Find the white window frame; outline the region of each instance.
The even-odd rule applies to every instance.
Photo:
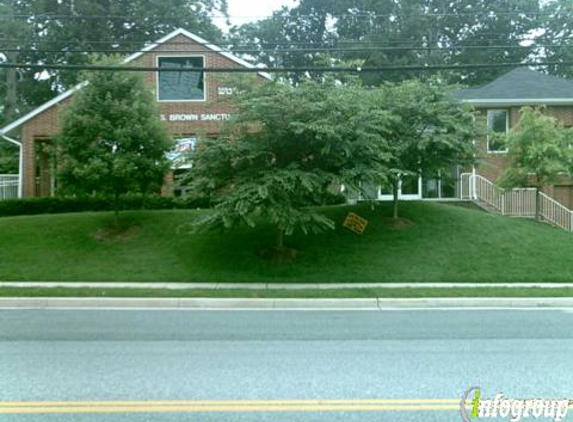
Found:
[[[198,103],[207,102],[208,98],[208,89],[207,72],[203,70],[203,99],[179,100],[160,100],[159,75],[160,71],[158,71],[155,76],[156,84],[156,101],[160,103],[179,103],[184,102],[190,103],[194,102]],[[206,68],[207,66],[207,59],[206,55],[198,54],[166,54],[164,55],[156,55],[155,60],[156,67],[159,68],[159,63],[161,58],[202,58],[203,62],[203,67]]]
[[[418,194],[402,194],[402,181],[401,176],[398,182],[398,200],[422,200],[422,194],[423,180],[421,175],[419,175],[417,180],[418,184]],[[378,200],[385,201],[393,200],[393,194],[382,193],[382,188],[378,186]]]
[[[487,109],[486,116],[486,123],[488,131],[492,129],[489,128],[493,125],[490,125],[491,118],[489,117],[491,116],[490,112],[495,112],[502,111],[506,113],[506,129],[505,133],[508,134],[510,127],[510,110],[502,108],[498,108],[494,109]],[[509,150],[506,148],[502,150],[490,150],[490,139],[491,137],[488,133],[487,138],[487,153],[492,154],[506,154]]]

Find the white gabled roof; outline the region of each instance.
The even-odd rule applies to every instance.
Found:
[[[228,52],[200,37],[182,28],[179,28],[154,43],[147,46],[140,51],[128,57],[124,61],[124,63],[128,63],[138,58],[144,54],[156,48],[162,44],[179,35],[182,35],[200,44],[204,47],[218,53],[232,61],[244,67],[251,69],[256,69],[256,67],[242,59]],[[257,73],[267,79],[271,79],[269,74],[261,71]]]
[[[232,61],[245,67],[251,69],[256,69],[256,67],[232,54],[224,51],[219,47],[188,31],[182,28],[180,28],[163,37],[159,40],[143,48],[138,52],[124,59],[122,63],[125,64],[132,62],[146,53],[153,50],[178,35],[182,35],[200,44],[206,48],[218,53]],[[82,82],[52,99],[11,123],[0,129],[0,134],[7,134],[38,115],[69,97],[82,88],[87,85],[87,82]],[[257,74],[267,79],[271,79],[269,74],[261,71]]]

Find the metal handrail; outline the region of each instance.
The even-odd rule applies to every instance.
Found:
[[[469,199],[483,203],[499,212],[503,215],[515,217],[535,218],[537,205],[537,195],[539,195],[539,214],[545,221],[568,231],[573,231],[573,211],[569,209],[544,193],[540,192],[538,193],[536,188],[517,188],[509,190],[503,190],[483,176],[472,173],[465,173],[461,175],[460,199]]]
[[[573,211],[567,208],[552,198],[545,194],[540,192],[539,194],[540,198],[540,214],[543,219],[555,225],[568,231],[572,231],[573,227]]]

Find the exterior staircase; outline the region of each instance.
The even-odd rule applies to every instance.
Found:
[[[535,219],[537,195],[539,195],[540,216],[542,221],[570,232],[573,231],[573,212],[552,198],[541,192],[537,194],[535,188],[517,188],[509,190],[504,190],[482,176],[472,173],[461,174],[460,199],[470,200],[486,211],[498,213],[505,216]]]

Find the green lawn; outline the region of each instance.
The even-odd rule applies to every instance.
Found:
[[[390,213],[390,204],[385,203],[373,210],[367,205],[327,208],[326,212],[337,222],[337,230],[319,235],[305,236],[299,234],[287,239],[287,244],[301,250],[297,264],[273,264],[260,258],[256,252],[274,242],[274,232],[267,226],[222,233],[189,234],[185,225],[201,211],[124,212],[123,219],[137,226],[127,239],[112,242],[96,239],[95,232],[113,221],[111,213],[92,213],[0,218],[0,281],[150,281],[197,282],[523,282],[573,282],[573,234],[530,221],[512,219],[454,206],[417,202],[401,204],[402,215],[412,220],[415,224],[397,231],[382,223]],[[340,227],[348,211],[354,211],[371,221],[362,237]]]
[[[86,288],[19,288],[8,288],[0,288],[0,298],[21,297],[94,298],[455,298],[459,297],[480,298],[500,297],[515,298],[526,298],[530,297],[543,298],[573,297],[573,288],[510,288],[498,287],[476,288],[416,288],[340,289],[298,289],[294,290],[278,289],[260,290],[230,289],[224,290],[188,289],[181,290],[159,289]]]

